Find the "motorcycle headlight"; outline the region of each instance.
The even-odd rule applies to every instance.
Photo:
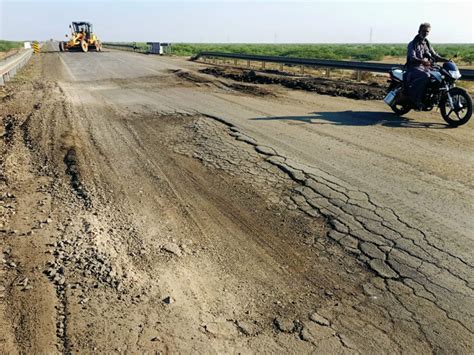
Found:
[[[456,70],[452,71],[449,71],[450,76],[454,79],[456,80],[460,78],[461,76],[460,72],[458,71],[460,70]]]

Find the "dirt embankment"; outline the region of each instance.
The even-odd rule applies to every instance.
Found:
[[[250,70],[230,68],[211,67],[200,70],[202,73],[209,74],[218,77],[228,78],[236,81],[261,84],[278,84],[288,88],[315,92],[319,94],[335,96],[341,96],[354,99],[365,100],[382,100],[386,93],[386,86],[377,82],[369,83],[356,83],[352,81],[344,80],[336,80],[311,77],[303,77],[285,76],[280,73],[276,74],[261,72]]]
[[[17,48],[13,48],[3,52],[0,51],[0,61],[3,60],[7,59],[7,58],[12,56],[18,53],[22,49]]]

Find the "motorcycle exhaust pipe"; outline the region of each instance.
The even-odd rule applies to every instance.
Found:
[[[388,106],[392,106],[394,102],[398,92],[401,89],[397,88],[389,92],[384,99],[384,101]]]

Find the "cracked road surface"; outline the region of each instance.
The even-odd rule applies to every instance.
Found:
[[[83,351],[244,352],[309,352],[472,353],[474,326],[473,259],[474,233],[474,149],[472,123],[457,129],[447,129],[438,113],[410,113],[403,120],[391,114],[382,102],[362,101],[313,94],[272,85],[243,84],[199,73],[207,66],[177,58],[156,57],[113,51],[101,53],[45,53],[34,58],[23,75],[4,96],[2,156],[3,260],[2,328],[9,330],[0,344],[6,352],[39,351],[79,352]],[[45,300],[31,306],[31,301],[41,296]]]

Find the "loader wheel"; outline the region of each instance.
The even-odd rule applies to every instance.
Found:
[[[88,52],[88,43],[86,41],[82,40],[81,43],[81,48],[83,52]]]
[[[62,42],[59,42],[59,50],[60,52],[64,52],[64,42],[60,41]]]

